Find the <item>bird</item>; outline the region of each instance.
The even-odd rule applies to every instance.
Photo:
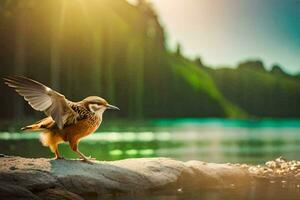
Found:
[[[64,142],[68,142],[71,149],[78,154],[79,157],[84,161],[89,162],[92,158],[86,156],[78,150],[78,145],[80,140],[96,131],[96,130],[100,125],[102,121],[104,111],[108,109],[117,110],[121,110],[117,107],[110,104],[103,98],[96,96],[89,96],[78,102],[73,102],[69,100],[63,95],[39,82],[23,76],[8,76],[3,78],[5,84],[12,88],[27,101],[34,110],[44,112],[47,117],[40,120],[30,125],[21,128],[22,131],[41,131],[40,140],[43,145],[49,147],[51,151],[55,154],[55,159],[65,159],[60,154],[58,150],[58,145]]]

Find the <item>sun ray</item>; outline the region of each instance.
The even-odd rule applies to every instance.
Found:
[[[101,29],[100,23],[97,24],[97,26],[93,26],[93,21],[94,19],[92,18],[85,1],[83,0],[77,0],[77,1],[80,5],[82,12],[82,14],[89,29],[93,41],[93,45],[94,51],[93,49],[92,63],[94,71],[95,76],[94,80],[94,84],[97,88],[95,89],[100,92],[101,92],[101,66]]]
[[[63,36],[63,32],[65,17],[66,4],[66,0],[63,0],[59,16],[58,17],[58,22],[59,20],[58,26],[55,22],[55,17],[54,18],[52,38],[51,47],[51,74],[52,79],[51,81],[53,86],[57,88],[58,90],[60,87],[60,82],[59,78],[60,68],[60,58],[61,44]],[[56,16],[55,14],[53,15]]]

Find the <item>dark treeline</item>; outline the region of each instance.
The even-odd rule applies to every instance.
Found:
[[[158,18],[151,6],[141,0],[137,5],[131,5],[124,0],[91,0],[87,1],[37,0],[1,0],[0,5],[0,76],[11,75],[23,75],[37,80],[64,94],[70,100],[78,101],[87,96],[92,95],[102,96],[112,103],[121,107],[121,112],[114,116],[134,119],[162,117],[166,118],[179,117],[244,117],[248,116],[271,117],[300,117],[300,83],[299,78],[286,75],[277,65],[270,73],[261,68],[259,63],[250,62],[242,64],[236,69],[228,69],[212,70],[202,65],[201,60],[192,61],[182,56],[179,48],[174,54],[166,48],[164,28],[159,24]],[[0,119],[14,119],[32,116],[35,112],[19,97],[12,90],[7,88],[4,84],[0,84],[1,96],[0,100],[1,108]]]

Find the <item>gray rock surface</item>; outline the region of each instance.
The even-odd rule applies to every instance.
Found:
[[[236,187],[249,187],[264,178],[264,181],[275,178],[280,179],[280,176],[264,176],[253,172],[253,166],[234,164],[219,164],[196,161],[181,162],[167,158],[149,158],[129,159],[109,162],[101,161],[95,161],[91,164],[78,160],[56,160],[40,158],[38,159],[33,159],[18,157],[0,157],[0,199],[72,199],[77,200],[107,195],[136,194],[143,193],[174,194],[184,192],[192,192],[201,189],[220,189]],[[300,177],[296,175],[288,177],[299,183]]]

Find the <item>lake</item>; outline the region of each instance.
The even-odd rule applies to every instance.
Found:
[[[119,122],[105,121],[98,131],[82,140],[79,146],[80,150],[87,155],[91,155],[99,160],[113,160],[129,158],[148,157],[168,157],[184,161],[191,160],[200,160],[208,162],[225,163],[241,163],[262,164],[269,160],[282,156],[288,159],[300,159],[300,120],[235,120],[213,119],[177,119],[175,120],[155,120],[144,122]],[[101,197],[101,199],[113,200],[129,200],[134,199],[157,200],[176,200],[180,199],[184,200],[188,200],[192,199],[197,200],[219,200],[230,199],[241,200],[248,199],[254,200],[263,199],[267,200],[282,199],[294,200],[299,199],[300,193],[300,187],[287,187],[281,183],[277,184],[264,184],[247,188],[240,188],[217,190],[200,190],[196,193],[170,194],[163,195],[147,194],[141,196],[137,196],[133,194],[124,195],[113,197]],[[42,146],[38,139],[40,134],[34,133],[24,133],[11,131],[0,133],[0,153],[10,155],[17,155],[27,157],[54,157],[48,148]],[[60,153],[67,158],[77,158],[76,154],[72,152],[67,144],[60,144]]]
[[[87,155],[91,155],[99,160],[115,160],[127,158],[150,157],[168,157],[184,161],[191,160],[200,160],[209,162],[224,163],[244,163],[261,164],[268,160],[274,159],[280,156],[290,159],[300,159],[300,120],[236,120],[214,119],[178,119],[174,120],[154,120],[145,122],[133,123],[128,122],[116,123],[103,121],[103,127],[99,128],[97,132],[87,137],[81,141],[79,147],[82,152]],[[42,146],[38,139],[40,135],[36,133],[2,132],[0,135],[0,153],[11,155],[17,155],[27,157],[54,157],[48,148]],[[77,158],[76,154],[72,152],[67,144],[62,144],[58,147],[62,155],[67,158]]]

